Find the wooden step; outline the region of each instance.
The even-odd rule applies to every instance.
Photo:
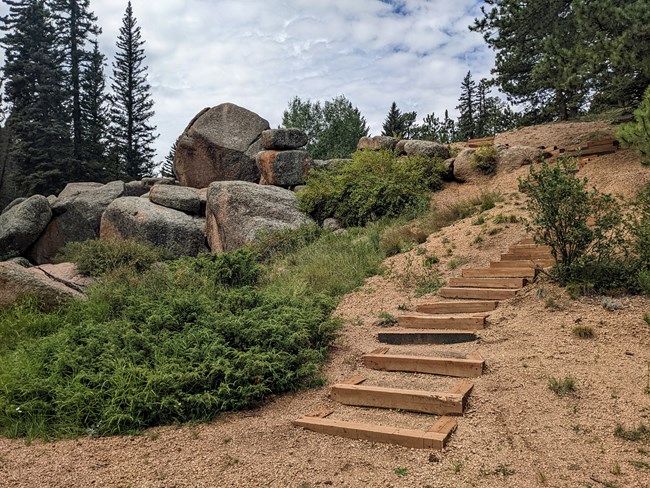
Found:
[[[411,372],[458,377],[477,377],[481,375],[483,370],[484,362],[483,358],[477,354],[473,354],[460,357],[445,357],[423,356],[401,355],[392,355],[386,354],[389,348],[381,348],[363,356],[364,366],[371,369],[387,371],[392,371]]]
[[[416,305],[416,311],[422,313],[436,314],[437,313],[465,313],[488,312],[496,309],[498,305],[498,301],[457,301],[453,302],[439,302]]]
[[[344,421],[331,419],[321,416],[311,416],[307,415],[291,422],[295,425],[320,433],[339,436],[353,439],[392,444],[403,446],[409,448],[442,450],[451,435],[457,427],[457,423],[454,418],[445,416],[437,420],[428,431],[388,427],[372,424]]]
[[[450,278],[448,284],[451,287],[487,288],[500,289],[520,289],[526,285],[526,280],[523,278]]]
[[[546,252],[550,254],[552,250],[551,246],[540,245],[534,244],[517,244],[510,247],[508,252],[519,253],[523,253],[532,251],[535,252]]]
[[[473,383],[465,382],[457,385],[449,392],[433,392],[364,385],[360,385],[359,377],[354,379],[359,382],[353,385],[348,382],[333,385],[331,389],[331,398],[335,401],[347,405],[403,410],[436,415],[462,415],[466,404],[467,398],[473,387]]]
[[[513,258],[507,257],[502,257],[501,263],[505,263],[501,265],[503,267],[532,266],[532,267],[537,266],[544,268],[545,267],[550,267],[556,264],[553,259],[539,258],[529,258],[523,259]]]
[[[538,260],[553,260],[552,254],[543,252],[545,253],[509,253],[501,254],[501,261],[515,261]]]
[[[523,239],[519,241],[516,245],[520,246],[521,245],[534,245],[536,246],[535,242],[533,238],[523,238]]]
[[[446,298],[477,299],[496,300],[513,299],[516,295],[517,290],[507,289],[474,288],[473,288],[443,287],[438,292],[438,296]]]
[[[399,327],[414,328],[439,329],[474,330],[483,329],[486,322],[486,315],[469,316],[465,317],[461,316],[448,316],[417,314],[404,314],[398,317],[398,323]]]
[[[461,270],[463,277],[468,278],[521,278],[534,279],[536,274],[536,270],[528,267],[522,268],[513,267],[515,268],[466,268]]]
[[[392,330],[378,333],[378,339],[381,343],[397,345],[408,344],[451,344],[474,341],[478,338],[473,331],[455,330],[446,329],[448,330]]]
[[[538,266],[531,261],[524,261],[518,260],[520,261],[494,261],[490,263],[490,269],[501,268],[507,268],[511,269],[516,268],[523,269],[527,269],[529,270],[534,269]]]

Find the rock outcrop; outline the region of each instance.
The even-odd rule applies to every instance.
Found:
[[[174,171],[182,186],[189,186],[197,188],[204,188],[214,181],[239,180],[258,183],[260,176],[255,160],[255,155],[263,149],[261,141],[263,131],[269,129],[269,122],[249,110],[230,103],[225,103],[212,108],[206,108],[193,119],[178,140],[174,163]]]
[[[256,157],[256,163],[261,175],[260,184],[271,185],[286,187],[301,185],[305,182],[305,177],[311,165],[312,161],[307,151],[299,150],[287,150],[283,151],[273,150],[266,150],[258,153]]]
[[[447,159],[450,155],[448,147],[442,144],[433,141],[413,140],[407,140],[404,144],[404,151],[407,156],[415,156],[438,157],[442,159]]]
[[[41,235],[28,252],[28,256],[33,263],[40,264],[49,263],[52,259],[67,243],[98,238],[102,214],[109,204],[124,194],[126,185],[121,181],[115,181],[104,185],[95,183],[70,183],[59,195],[52,208],[54,216]]]
[[[46,197],[39,195],[35,195],[27,199],[14,205],[0,216],[0,256],[17,255],[24,253],[39,237],[48,224],[52,216],[52,211],[49,203]]]
[[[83,293],[49,276],[43,271],[37,268],[26,268],[14,262],[0,262],[0,309],[14,304],[19,300],[28,295],[36,298],[43,309],[51,310],[74,298],[84,298]]]
[[[205,206],[202,206],[199,190],[190,187],[186,187],[165,185],[156,185],[149,191],[149,200],[154,203],[160,205],[187,213],[197,215],[204,214]]]
[[[124,197],[114,200],[106,209],[101,217],[100,239],[131,239],[148,242],[169,250],[175,257],[186,256],[194,256],[199,253],[208,251],[204,232],[205,220],[201,218],[188,215],[183,212],[155,204],[144,198],[136,197]]]
[[[460,182],[468,182],[479,179],[484,176],[477,168],[473,156],[475,149],[468,148],[461,151],[455,158],[453,164],[453,173],[454,179]]]
[[[391,150],[395,148],[398,142],[398,139],[388,136],[373,136],[371,137],[367,136],[360,139],[357,145],[357,150]]]
[[[208,241],[213,252],[233,251],[252,241],[261,232],[278,230],[289,227],[295,228],[311,220],[298,210],[297,199],[293,192],[279,187],[264,186],[242,181],[214,182],[208,188],[206,215],[206,230]]]
[[[287,150],[303,148],[308,142],[308,137],[306,133],[299,129],[293,128],[288,128],[286,129],[271,129],[263,131],[261,140],[263,148],[269,150]]]
[[[516,145],[514,146],[496,145],[497,157],[496,173],[506,173],[511,172],[523,166],[539,162],[543,159],[544,152],[540,149],[535,147]]]

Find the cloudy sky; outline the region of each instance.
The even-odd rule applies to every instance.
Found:
[[[191,118],[203,107],[232,102],[256,112],[277,128],[289,100],[297,95],[303,99],[327,100],[343,93],[365,116],[372,134],[377,135],[393,99],[402,111],[417,111],[419,122],[427,113],[443,114],[446,107],[455,113],[461,80],[469,69],[476,80],[489,75],[494,57],[479,34],[469,32],[468,27],[479,14],[480,1],[468,0],[255,0],[132,0],[134,12],[142,31],[156,113],[154,121],[161,135],[156,143],[157,159],[162,159]],[[100,39],[101,50],[109,57],[108,75],[115,48],[115,42],[127,2],[123,0],[90,0],[103,32]]]

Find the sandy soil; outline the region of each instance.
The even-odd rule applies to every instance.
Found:
[[[379,423],[389,426],[426,429],[436,418],[425,415],[340,406],[329,400],[327,387],[274,398],[258,410],[218,416],[211,424],[150,429],[141,436],[26,443],[0,439],[0,487],[96,487],[314,487],[318,486],[373,487],[577,487],[650,487],[650,441],[629,441],[613,435],[618,422],[628,428],[650,424],[650,395],[643,393],[650,380],[650,326],[642,318],[650,309],[650,298],[621,297],[622,310],[605,311],[598,296],[573,300],[543,277],[494,311],[478,342],[448,346],[394,346],[390,352],[427,355],[437,352],[480,352],[488,366],[483,376],[476,379],[468,407],[444,452],[423,451],[315,434],[290,425],[297,416],[327,407],[336,408],[335,418]],[[525,216],[523,196],[516,194],[516,176],[526,175],[526,169],[489,180],[489,187],[507,194],[507,200],[485,214],[483,226],[471,217],[431,236],[420,248],[387,260],[385,276],[371,278],[361,289],[346,296],[336,312],[347,322],[324,370],[329,385],[357,373],[365,375],[369,384],[441,391],[449,388],[456,380],[439,376],[371,371],[361,366],[361,355],[381,345],[375,340],[379,328],[373,324],[382,310],[396,315],[402,310],[437,298],[430,296],[416,297],[412,286],[431,277],[431,271],[421,265],[425,256],[440,256],[439,270],[443,277],[458,276],[462,266],[484,266],[526,233],[522,224],[495,225],[491,219],[497,214]],[[623,151],[596,159],[580,171],[600,188],[629,197],[650,179],[650,171],[642,168],[633,152]],[[601,122],[530,127],[501,137],[499,142],[537,145],[570,144],[586,135],[612,128]],[[451,185],[435,196],[439,206],[484,190],[488,181],[473,185]],[[577,389],[571,394],[559,397],[548,388],[549,378],[574,377]],[[571,330],[578,324],[594,328],[594,339],[578,339]],[[490,230],[499,227],[502,231],[490,236]]]

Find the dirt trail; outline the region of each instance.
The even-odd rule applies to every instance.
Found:
[[[609,312],[602,307],[600,297],[573,300],[542,278],[493,312],[479,342],[447,346],[393,346],[390,352],[429,355],[433,351],[480,352],[489,365],[484,375],[475,379],[468,408],[446,450],[438,453],[320,435],[290,425],[298,415],[329,407],[338,409],[335,417],[407,428],[426,428],[433,421],[426,415],[339,406],[328,399],[328,387],[277,397],[258,410],[220,416],[208,425],[155,428],[140,436],[72,440],[26,445],[21,441],[0,440],[0,486],[15,487],[229,487],[262,486],[277,487],[358,486],[379,487],[537,487],[613,486],[626,487],[650,486],[650,442],[629,441],[613,435],[618,422],[628,428],[650,423],[650,396],[643,393],[650,373],[650,327],[642,318],[650,309],[650,298],[628,297],[620,299],[625,308]],[[462,266],[484,266],[525,234],[523,224],[494,224],[491,219],[498,214],[525,216],[523,197],[516,194],[516,180],[528,170],[524,169],[489,180],[489,187],[508,195],[507,200],[485,214],[485,228],[471,217],[431,236],[422,247],[386,260],[387,274],[372,278],[359,290],[346,296],[336,312],[347,322],[324,370],[329,385],[361,372],[374,384],[432,390],[447,390],[454,381],[450,378],[406,373],[382,373],[362,368],[361,355],[380,346],[375,338],[378,328],[372,325],[381,310],[394,314],[431,300],[432,296],[415,297],[413,289],[402,286],[403,281],[422,279],[424,256],[436,254],[443,277],[459,276]],[[650,179],[650,173],[629,150],[595,159],[580,171],[601,189],[629,197]],[[570,144],[589,134],[612,128],[602,123],[580,123],[528,128],[497,138],[510,144]],[[482,191],[487,185],[451,185],[435,196],[438,206]],[[576,392],[560,398],[548,388],[548,378],[574,377]],[[571,331],[577,324],[595,329],[594,339],[577,339]],[[490,236],[490,229],[499,227],[503,230]]]

